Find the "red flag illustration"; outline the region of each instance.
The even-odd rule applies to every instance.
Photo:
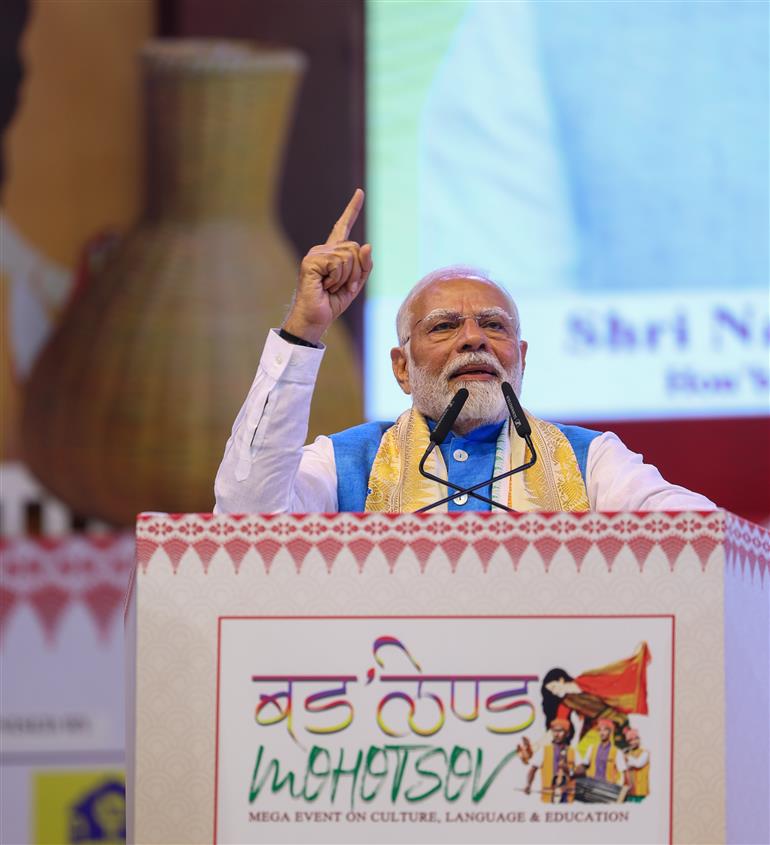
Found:
[[[646,667],[651,661],[651,655],[647,643],[642,642],[632,657],[595,669],[587,671],[575,678],[575,683],[585,692],[598,696],[611,707],[625,713],[636,713],[644,715],[648,713]]]

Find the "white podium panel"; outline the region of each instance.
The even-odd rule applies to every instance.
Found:
[[[705,514],[437,514],[419,515],[141,516],[137,528],[137,566],[128,608],[129,688],[128,770],[129,838],[139,842],[577,842],[764,842],[770,840],[770,746],[768,672],[770,657],[770,533],[721,511]]]

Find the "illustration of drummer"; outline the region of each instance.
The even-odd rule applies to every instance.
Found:
[[[598,737],[599,741],[589,746],[579,769],[581,775],[585,774],[589,778],[612,785],[622,785],[627,788],[630,786],[627,763],[623,751],[618,748],[613,739],[615,724],[611,719],[602,718],[597,721]]]

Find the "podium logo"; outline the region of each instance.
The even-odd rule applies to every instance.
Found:
[[[359,828],[372,823],[419,825],[498,825],[498,841],[510,841],[510,824],[521,827],[520,841],[557,841],[545,828],[550,824],[587,825],[580,836],[561,837],[573,842],[665,841],[669,828],[671,717],[673,710],[673,619],[665,616],[524,616],[520,617],[313,617],[294,619],[237,616],[220,621],[215,826],[218,841],[314,841],[314,825],[328,825],[323,841],[362,841]]]

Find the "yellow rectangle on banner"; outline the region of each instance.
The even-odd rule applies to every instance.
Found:
[[[125,777],[123,772],[118,770],[73,770],[36,772],[33,776],[33,799],[34,843],[38,845],[60,845],[74,843],[80,845],[125,843]]]

